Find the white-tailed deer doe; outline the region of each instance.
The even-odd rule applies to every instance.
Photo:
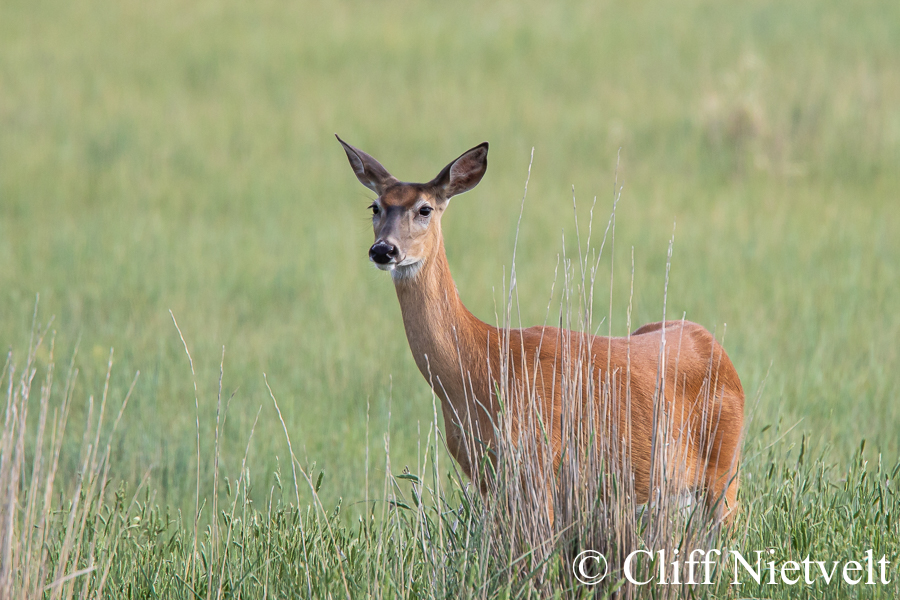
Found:
[[[359,181],[378,195],[371,208],[375,238],[368,255],[378,268],[392,273],[408,340],[416,364],[441,401],[448,448],[468,477],[476,476],[479,457],[472,447],[492,448],[501,404],[497,390],[510,390],[530,399],[531,406],[505,401],[514,436],[545,434],[556,466],[561,458],[561,443],[566,403],[583,402],[578,414],[591,415],[593,435],[617,436],[627,453],[633,479],[635,501],[640,505],[650,500],[655,432],[663,413],[669,424],[665,450],[679,458],[685,488],[705,492],[706,505],[720,518],[729,518],[737,510],[738,468],[743,422],[744,393],[735,368],[713,335],[702,326],[684,321],[667,321],[644,325],[627,337],[608,338],[544,326],[516,329],[491,327],[471,314],[461,302],[447,263],[440,220],[452,197],[474,188],[486,173],[488,144],[483,142],[451,162],[429,183],[398,182],[377,160],[339,139]],[[540,429],[524,426],[528,409],[539,413]],[[472,432],[479,444],[466,443],[466,432]]]

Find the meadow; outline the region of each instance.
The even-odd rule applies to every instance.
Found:
[[[622,335],[644,322],[682,315],[715,331],[738,369],[748,398],[743,501],[754,508],[747,543],[782,547],[785,536],[827,553],[878,545],[900,562],[896,465],[900,456],[900,374],[900,6],[893,2],[773,2],[545,3],[275,2],[39,3],[10,0],[0,5],[0,339],[18,370],[4,375],[4,387],[19,378],[35,328],[52,330],[33,358],[39,382],[52,362],[58,376],[46,401],[52,409],[71,393],[69,435],[61,442],[58,487],[70,486],[83,470],[82,432],[108,381],[109,414],[116,414],[140,371],[110,446],[110,478],[128,499],[140,484],[144,511],[183,515],[160,527],[191,533],[196,511],[199,437],[199,497],[212,501],[246,471],[254,476],[245,496],[262,508],[291,465],[285,429],[301,465],[322,477],[320,488],[282,486],[284,520],[266,524],[290,548],[291,520],[343,506],[333,526],[350,528],[386,495],[384,477],[424,463],[434,414],[431,394],[409,353],[392,284],[367,261],[370,195],[355,179],[334,134],[378,157],[398,178],[429,180],[453,157],[483,140],[491,143],[488,174],[476,190],[454,200],[443,221],[449,261],[463,300],[474,314],[492,323],[502,305],[516,236],[517,322],[543,324],[560,298],[554,283],[563,256],[576,256],[592,212],[595,239],[606,225],[619,187],[614,236],[606,245],[593,306],[601,332]],[[373,559],[389,549],[365,544],[358,576],[371,583],[354,589],[323,561],[321,594],[372,593],[372,586],[406,577]],[[141,563],[139,545],[119,576],[141,596],[147,583],[126,566]],[[314,593],[297,572],[278,595]],[[835,596],[894,593],[880,589],[816,589]],[[162,563],[191,562],[188,541]],[[69,393],[61,381],[70,361],[79,370]],[[797,590],[777,586],[758,593],[787,598]],[[518,210],[534,152],[521,225]],[[416,595],[402,585],[385,596]]]

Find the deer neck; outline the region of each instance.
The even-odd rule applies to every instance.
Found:
[[[474,400],[490,403],[488,377],[488,345],[492,328],[472,315],[462,303],[450,272],[441,236],[433,254],[426,258],[413,276],[394,279],[409,345],[419,370],[442,400],[451,404],[455,410],[462,414]]]

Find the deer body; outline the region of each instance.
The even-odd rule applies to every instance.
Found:
[[[447,262],[439,220],[451,197],[475,187],[486,170],[487,143],[462,154],[427,185],[397,182],[375,159],[339,139],[360,181],[379,195],[372,207],[376,240],[370,251],[370,259],[392,275],[410,348],[419,370],[441,400],[448,448],[467,476],[477,478],[478,447],[491,449],[499,417],[498,388],[520,398],[531,398],[536,406],[526,407],[520,402],[506,407],[514,435],[536,435],[528,411],[539,414],[556,466],[560,460],[564,415],[572,414],[567,403],[577,402],[596,435],[614,436],[627,453],[633,474],[635,501],[642,504],[650,498],[654,412],[658,406],[666,416],[683,466],[682,480],[706,492],[707,504],[721,514],[734,514],[736,503],[744,395],[735,369],[716,339],[701,325],[680,321],[648,324],[624,338],[606,338],[550,327],[502,329],[484,323],[469,312],[460,299]],[[477,438],[477,444],[466,443],[466,433]]]

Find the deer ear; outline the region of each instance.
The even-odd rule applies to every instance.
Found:
[[[447,200],[456,195],[469,191],[479,183],[485,174],[487,166],[488,142],[484,142],[464,153],[445,167],[441,172],[430,184]]]
[[[397,181],[376,159],[364,152],[344,142],[340,137],[334,134],[343,147],[353,170],[359,180],[363,185],[381,195],[385,187]]]

